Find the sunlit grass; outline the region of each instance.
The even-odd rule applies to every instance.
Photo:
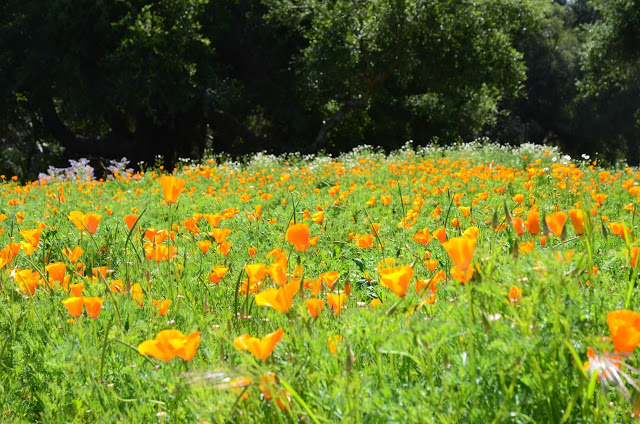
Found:
[[[594,162],[573,162],[555,150],[527,145],[516,149],[476,144],[447,149],[406,149],[387,155],[364,148],[337,158],[255,156],[243,164],[212,160],[174,170],[171,177],[161,169],[111,175],[107,181],[42,180],[22,186],[8,180],[3,186],[0,293],[0,421],[5,422],[289,422],[630,422],[635,395],[636,345],[640,343],[640,319],[633,314],[607,316],[612,310],[638,310],[636,225],[640,172],[632,168],[602,169]],[[630,379],[614,381],[611,372],[617,363]]]

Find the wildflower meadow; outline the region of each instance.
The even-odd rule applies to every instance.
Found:
[[[640,416],[640,365],[635,349],[640,339],[636,215],[640,198],[640,169],[623,166],[605,167],[587,156],[576,160],[545,146],[501,147],[487,142],[450,147],[404,148],[388,155],[365,146],[338,157],[256,155],[241,163],[214,157],[197,163],[189,161],[170,171],[158,165],[135,172],[114,161],[107,177],[96,181],[88,162],[80,161],[23,185],[3,175],[0,208],[0,422],[253,423],[281,422],[446,423],[626,423]]]

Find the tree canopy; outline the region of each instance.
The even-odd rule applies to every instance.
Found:
[[[640,123],[638,84],[640,1],[463,0],[454,2],[441,0],[186,0],[48,1],[46,7],[34,0],[4,0],[0,7],[0,138],[4,146],[0,168],[18,162],[26,174],[60,154],[152,161],[159,154],[170,164],[178,157],[199,157],[205,149],[238,155],[254,151],[339,151],[364,143],[394,149],[410,139],[424,144],[436,137],[444,143],[486,135],[503,142],[543,141],[559,143],[569,150],[583,148],[604,151],[613,139],[619,146],[610,156],[636,152]]]

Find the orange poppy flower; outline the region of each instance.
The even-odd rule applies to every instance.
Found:
[[[0,269],[4,268],[7,265],[13,260],[13,256],[11,254],[9,249],[3,248],[4,249],[0,249]]]
[[[86,297],[82,300],[85,307],[86,307],[89,318],[96,318],[99,316],[100,310],[103,304],[103,299],[99,297]]]
[[[309,228],[307,224],[295,224],[290,226],[287,230],[286,235],[286,240],[294,245],[295,251],[303,251],[309,248],[309,238],[310,232]]]
[[[254,210],[253,214],[249,214],[249,219],[252,221],[256,221],[261,219],[262,209],[262,205],[258,204],[254,209]]]
[[[516,194],[512,199],[518,203],[522,205],[524,199],[524,195],[522,194]]]
[[[512,219],[512,223],[515,233],[519,236],[523,236],[525,232],[525,227],[523,219],[518,217],[513,217]]]
[[[632,232],[633,231],[624,224],[625,223],[617,222],[609,222],[608,226],[612,233],[619,236],[624,239],[626,234],[627,238]]]
[[[239,213],[239,210],[236,208],[231,207],[226,209],[222,212],[224,218],[226,219],[230,219],[232,218]]]
[[[255,284],[263,280],[267,273],[266,265],[262,263],[258,263],[256,264],[249,264],[244,267],[245,270],[249,279],[249,284]]]
[[[370,248],[373,246],[373,242],[374,238],[371,234],[366,234],[364,235],[359,237],[356,242],[357,247],[366,248]]]
[[[632,353],[636,347],[640,344],[640,314],[632,311],[623,310],[608,312],[607,319],[612,341],[616,352],[623,353]]]
[[[62,301],[63,304],[71,316],[75,317],[79,317],[82,313],[83,309],[83,297],[77,297],[73,296]]]
[[[20,244],[10,243],[0,250],[0,269],[11,263],[20,250]]]
[[[174,329],[160,331],[154,339],[145,341],[138,345],[138,350],[141,355],[150,355],[156,358],[164,361],[168,361],[178,356],[187,361],[192,360],[201,340],[199,331],[197,331],[185,336],[181,331]]]
[[[380,299],[378,298],[376,298],[372,300],[370,304],[373,310],[374,310],[378,307],[382,306],[382,303]]]
[[[269,252],[266,257],[269,258],[275,258],[275,263],[279,263],[285,267],[286,268],[288,261],[286,252],[279,248],[276,248]]]
[[[145,232],[144,238],[148,240],[150,243],[157,244],[161,244],[166,238],[171,237],[169,233],[166,229],[158,230],[153,228],[149,228]]]
[[[435,274],[430,280],[418,280],[416,283],[416,294],[420,296],[424,293],[425,289],[428,288],[434,298],[437,291],[437,287],[440,281],[442,281],[446,279],[445,271],[441,270]]]
[[[567,219],[567,214],[564,212],[555,212],[545,217],[545,220],[550,229],[556,237],[560,237],[562,234],[563,228]]]
[[[254,284],[249,284],[249,279],[244,279],[246,280],[243,280],[240,286],[238,293],[242,295],[244,295],[248,293],[251,294],[255,293],[263,287],[264,283],[263,281],[260,281]]]
[[[74,284],[71,284],[69,288],[71,294],[75,297],[81,297],[81,294],[84,288],[84,284],[82,283],[78,283]]]
[[[203,241],[199,241],[196,243],[198,247],[203,254],[206,254],[208,251],[211,245],[212,244],[210,240],[205,240]]]
[[[217,214],[204,214],[202,215],[212,227],[216,227],[218,226],[220,221],[224,219],[223,215],[219,213],[215,213]]]
[[[65,278],[66,264],[62,262],[54,262],[45,266],[45,269],[51,280],[56,282],[63,283]]]
[[[167,299],[163,300],[153,300],[152,303],[152,307],[158,309],[157,313],[159,314],[157,315],[163,316],[167,313],[168,309],[172,302],[172,300],[170,299]]]
[[[254,259],[256,257],[257,253],[257,248],[253,247],[249,247],[248,250],[249,255],[251,259]]]
[[[401,297],[405,296],[408,285],[414,274],[413,269],[408,265],[390,268],[387,268],[380,270],[380,283],[384,286],[390,289],[397,295]]]
[[[636,268],[637,264],[638,254],[640,251],[640,247],[635,246],[631,248],[631,266],[634,268]]]
[[[177,249],[173,246],[168,246],[160,244],[155,247],[151,244],[146,244],[142,247],[144,247],[145,253],[145,257],[149,260],[155,260],[156,262],[167,261],[172,258],[177,254]]]
[[[599,206],[603,204],[605,200],[609,197],[608,195],[603,193],[599,193],[599,194],[592,195],[592,199],[595,200],[598,205]]]
[[[227,256],[230,250],[231,246],[231,242],[227,241],[226,241],[222,243],[216,248],[222,255]]]
[[[143,290],[140,284],[139,283],[135,283],[131,288],[132,299],[137,302],[141,307],[142,305],[142,300],[144,296]]]
[[[35,228],[37,229],[32,229],[22,230],[19,232],[31,246],[35,247],[34,248],[38,246],[42,230],[42,228]]]
[[[441,244],[454,263],[460,270],[465,271],[469,268],[473,255],[477,241],[477,239],[475,239],[464,237],[454,237]]]
[[[519,253],[523,254],[527,254],[533,252],[535,239],[533,239],[528,242],[524,242],[520,243],[518,249]]]
[[[309,313],[311,317],[318,317],[322,310],[324,305],[325,301],[324,299],[311,298],[306,300],[306,305]]]
[[[183,187],[186,182],[186,180],[176,178],[175,176],[163,176],[159,180],[162,187],[163,194],[165,199],[166,203],[171,204],[176,202],[180,193],[181,193]]]
[[[413,240],[421,244],[425,245],[429,243],[432,239],[432,238],[429,232],[428,228],[424,228],[417,233],[413,236]]]
[[[279,286],[286,284],[287,280],[286,270],[286,266],[280,263],[275,263],[267,266],[266,271],[273,281]]]
[[[197,226],[197,221],[194,217],[190,217],[181,222],[182,224],[185,228],[186,229],[193,234],[199,234],[200,230]]]
[[[33,271],[28,269],[22,270],[17,269],[13,274],[13,278],[18,284],[20,288],[23,292],[29,296],[33,296],[38,285],[42,284],[42,280],[40,277],[39,273]]]
[[[286,312],[292,305],[293,298],[300,288],[299,282],[294,281],[278,288],[269,288],[255,295],[255,303],[259,306],[268,306],[280,312]]]
[[[333,290],[333,287],[335,283],[340,276],[340,275],[341,274],[336,271],[328,271],[330,272],[320,273],[319,277],[330,290]]]
[[[384,206],[388,206],[389,205],[391,200],[391,196],[381,196],[380,199]]]
[[[312,295],[314,296],[318,296],[322,290],[322,281],[319,277],[318,279],[305,279],[304,282],[304,287],[305,289],[309,289]]]
[[[539,213],[534,211],[527,211],[527,219],[524,223],[527,230],[531,235],[535,235],[539,234],[541,230],[539,220]]]
[[[208,276],[207,279],[209,281],[216,284],[219,284],[221,279],[224,277],[229,268],[222,266],[214,266]]]
[[[345,302],[346,302],[347,296],[345,293],[328,293],[327,296],[327,303],[329,307],[333,310],[333,315],[338,315],[341,311]]]
[[[446,229],[442,227],[433,231],[433,236],[437,238],[440,242],[440,243],[444,243],[447,240]]]
[[[474,271],[473,267],[470,267],[465,271],[454,265],[450,270],[451,276],[453,278],[459,281],[463,284],[467,282],[472,278]]]
[[[320,211],[315,213],[311,216],[312,221],[316,223],[317,224],[322,225],[324,220],[324,211]]]
[[[80,211],[74,210],[69,213],[68,218],[76,227],[79,231],[84,231],[85,227],[83,223],[84,217],[85,214]]]
[[[234,338],[234,346],[241,350],[246,350],[252,353],[257,359],[265,360],[270,356],[277,343],[284,337],[284,330],[280,328],[274,332],[268,334],[261,339],[256,337],[251,337],[248,333]]]
[[[119,294],[123,292],[124,291],[123,284],[122,280],[114,280],[113,282],[109,284],[109,287],[111,291],[117,294]]]
[[[334,356],[337,356],[337,345],[339,345],[343,339],[344,338],[340,335],[336,335],[329,337],[326,341],[328,347],[331,352]]]
[[[436,268],[439,261],[436,259],[432,260],[422,261],[427,269],[432,272],[435,271],[435,267]]]
[[[222,229],[214,228],[208,233],[213,237],[218,244],[222,244],[226,239],[229,234],[230,234],[231,230],[227,228]]]
[[[102,217],[101,215],[91,212],[85,214],[80,211],[74,210],[76,211],[71,211],[68,217],[78,230],[82,231],[86,231],[91,234],[94,234],[97,230],[97,228]]]
[[[85,226],[88,233],[90,234],[94,234],[97,230],[97,228],[102,217],[101,215],[91,212],[90,212],[85,215],[83,222]]]
[[[37,248],[28,243],[23,241],[24,242],[20,242],[20,248],[29,256],[33,254],[33,253],[36,249]]]
[[[269,374],[261,379],[262,384],[259,384],[259,388],[263,395],[263,398],[267,401],[271,401],[275,397],[277,406],[282,410],[286,410],[290,406],[291,397],[289,392],[283,389],[278,392],[275,386],[276,384],[276,378],[273,373],[269,373]]]
[[[468,228],[463,232],[463,236],[469,238],[478,239],[479,229],[480,228],[473,226]]]
[[[522,289],[521,289],[516,286],[512,286],[509,291],[509,302],[514,303],[519,303],[519,302],[522,297]]]
[[[568,213],[577,236],[583,235],[585,232],[584,216],[584,212],[580,209],[570,209]]]
[[[133,227],[139,216],[137,215],[132,214],[128,214],[124,216],[124,220],[128,229],[131,230]]]

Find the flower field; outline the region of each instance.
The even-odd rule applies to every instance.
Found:
[[[256,156],[241,164],[217,159],[185,164],[169,173],[159,167],[136,173],[114,168],[107,179],[97,181],[69,172],[23,185],[3,176],[0,226],[0,422],[208,422],[399,422],[469,423],[632,422],[640,413],[638,356],[634,352],[640,340],[636,215],[640,196],[640,170],[622,167],[606,169],[587,159],[574,161],[552,148],[528,145],[514,148],[475,144],[448,148],[404,149],[387,155],[363,148],[337,158]]]

